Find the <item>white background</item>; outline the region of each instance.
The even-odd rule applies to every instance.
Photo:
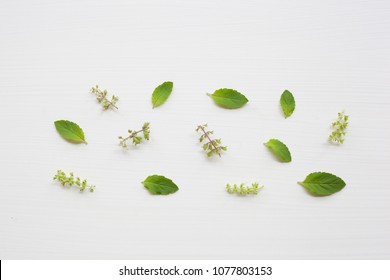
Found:
[[[54,1],[0,0],[0,119],[2,124],[0,142],[0,259],[7,259],[255,259],[375,259],[390,258],[390,188],[388,180],[390,161],[390,92],[390,1],[237,1],[84,1],[78,0]],[[344,179],[348,185],[339,194],[320,198],[311,196],[297,183],[314,171],[332,172]],[[207,159],[199,144],[195,126],[206,122],[229,148],[222,158]],[[220,109],[205,95],[221,87],[234,88],[246,95],[250,101],[244,108],[236,110]],[[57,169],[74,172],[97,186],[95,193],[80,193],[75,189],[66,189],[51,180]],[[54,129],[53,121],[66,118],[77,123],[84,129],[89,145],[74,145],[63,140]],[[170,196],[151,196],[140,182],[151,174],[165,175],[178,184],[181,190]],[[124,153],[118,146],[117,136],[126,134],[127,129],[139,129],[145,121],[151,122],[151,140]],[[340,146],[327,143],[331,123],[342,109],[351,117],[345,145]],[[96,84],[119,96],[119,111],[103,111],[88,90]],[[266,186],[259,196],[237,197],[226,193],[225,184],[258,181]],[[289,146],[294,160],[290,163],[278,163],[262,143],[271,138],[278,138]],[[174,81],[174,92],[163,106],[152,110],[151,94],[155,86],[167,80]],[[295,95],[297,106],[292,118],[284,119],[279,106],[279,96],[287,88]]]

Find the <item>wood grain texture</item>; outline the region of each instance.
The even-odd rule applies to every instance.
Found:
[[[390,1],[248,1],[182,1],[176,0],[156,1],[47,1],[6,0],[0,3],[0,90],[2,130],[0,140],[0,259],[355,259],[390,259],[390,188],[387,180],[390,163],[390,93]],[[344,190],[334,196],[319,198],[308,195],[297,182],[313,171],[332,172],[348,183]],[[222,158],[206,159],[197,140],[195,126],[207,122],[229,149]],[[242,109],[232,111],[218,108],[206,94],[222,87],[234,88],[246,95],[250,102]],[[98,186],[93,194],[64,189],[50,180],[57,169],[74,172]],[[149,195],[140,182],[150,174],[162,174],[174,180],[181,189],[176,194],[164,197]],[[55,130],[53,121],[66,118],[82,126],[89,145],[72,145],[62,140]],[[142,126],[145,121],[151,122],[151,141],[123,153],[118,146],[117,136]],[[345,144],[339,147],[327,143],[331,123],[343,108],[351,117]],[[244,198],[228,195],[224,184],[257,181],[266,186],[259,196]],[[95,84],[119,96],[118,111],[104,112],[88,91]],[[271,138],[279,139],[289,146],[294,161],[288,164],[276,162],[262,143]],[[172,94],[164,106],[152,110],[151,95],[155,86],[167,80],[175,82]],[[289,119],[284,118],[279,105],[280,94],[286,89],[291,90],[296,100],[296,110]]]

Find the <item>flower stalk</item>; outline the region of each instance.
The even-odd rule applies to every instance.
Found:
[[[143,139],[148,140],[149,140],[150,132],[150,124],[149,122],[145,122],[142,127],[142,129],[137,131],[133,130],[128,130],[129,135],[126,137],[119,136],[118,139],[120,140],[119,145],[120,146],[125,149],[129,148],[128,147],[128,141],[131,140],[134,145],[137,145],[141,143]],[[142,132],[142,136],[138,135]]]
[[[255,182],[250,186],[247,186],[243,183],[239,185],[235,184],[232,186],[229,184],[226,185],[227,192],[231,194],[248,195],[253,194],[251,195],[256,195],[265,187],[263,186],[259,187],[259,183]]]
[[[227,150],[227,146],[221,146],[221,139],[213,139],[209,136],[215,132],[207,130],[207,124],[203,124],[205,125],[198,125],[196,129],[197,132],[202,132],[202,134],[199,139],[199,142],[203,142],[207,139],[207,142],[203,144],[203,149],[206,153],[209,158],[213,155],[217,155],[221,158],[221,152]]]
[[[107,109],[113,108],[118,109],[118,107],[116,105],[119,99],[117,96],[113,95],[110,101],[107,97],[107,93],[108,94],[107,90],[101,90],[96,84],[96,86],[91,88],[90,92],[95,95],[98,102],[102,104],[104,110],[109,110]]]
[[[329,135],[328,140],[335,143],[342,144],[344,143],[346,132],[346,128],[347,130],[349,116],[345,115],[344,112],[339,112],[337,121],[333,122],[332,125],[334,131]]]
[[[87,188],[90,192],[94,192],[95,185],[89,185],[87,181],[88,180],[82,180],[78,177],[74,178],[74,174],[72,171],[67,177],[66,173],[61,170],[57,170],[57,173],[54,175],[53,180],[56,180],[60,182],[62,186],[67,186],[72,187],[70,186],[75,186],[79,188],[80,192],[83,192]]]

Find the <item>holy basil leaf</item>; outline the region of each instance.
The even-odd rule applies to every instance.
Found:
[[[314,195],[323,196],[330,195],[337,192],[341,190],[345,187],[346,183],[340,178],[332,174],[324,172],[316,172],[308,175],[303,182],[297,182],[300,184],[308,191]]]
[[[77,124],[70,121],[64,120],[59,120],[55,122],[55,125],[56,129],[61,136],[65,139],[71,142],[76,143],[83,143],[88,144],[85,140],[84,132],[83,131]]]
[[[152,102],[153,108],[157,107],[161,105],[167,100],[171,93],[173,88],[173,82],[167,81],[156,87],[152,95]]]
[[[248,101],[248,100],[244,95],[237,91],[232,89],[222,88],[224,89],[220,89],[216,90],[213,94],[208,94],[214,101],[218,106],[229,109],[236,109],[241,107],[245,105]]]
[[[295,109],[295,101],[294,97],[290,91],[286,90],[285,90],[281,96],[280,99],[280,104],[282,108],[285,118],[291,116]]]
[[[179,189],[177,185],[171,180],[163,176],[157,175],[154,175],[147,177],[143,182],[145,188],[151,193],[157,195],[167,195],[173,193],[175,193]]]
[[[271,139],[267,142],[263,144],[268,147],[279,160],[283,162],[291,162],[291,155],[289,150],[287,146],[279,140],[275,139]]]

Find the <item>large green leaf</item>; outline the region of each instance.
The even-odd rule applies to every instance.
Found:
[[[295,109],[295,101],[294,97],[290,91],[286,90],[285,90],[281,96],[280,101],[281,106],[284,114],[286,118],[290,116],[291,116]]]
[[[290,152],[288,148],[284,143],[277,139],[271,139],[263,145],[267,146],[278,159],[283,162],[291,162],[291,156]]]
[[[171,93],[173,88],[173,82],[167,81],[156,87],[152,95],[152,102],[153,108],[157,107],[161,105],[167,100]]]
[[[143,181],[143,183],[145,188],[148,189],[150,193],[158,195],[165,195],[169,194],[174,193],[179,189],[177,185],[171,180],[163,176],[157,175],[153,175],[148,177]]]
[[[248,101],[248,100],[244,95],[237,91],[232,89],[222,88],[224,89],[220,89],[216,90],[213,94],[208,94],[214,101],[218,106],[229,109],[236,109],[241,107],[245,105]]]
[[[61,136],[65,139],[74,143],[86,143],[84,133],[80,126],[70,121],[64,120],[59,120],[55,122],[55,125],[56,129]]]
[[[298,183],[302,185],[306,190],[315,195],[321,196],[330,195],[334,193],[339,191],[345,187],[346,183],[340,178],[332,174],[324,172],[316,172],[308,175],[304,181]]]

